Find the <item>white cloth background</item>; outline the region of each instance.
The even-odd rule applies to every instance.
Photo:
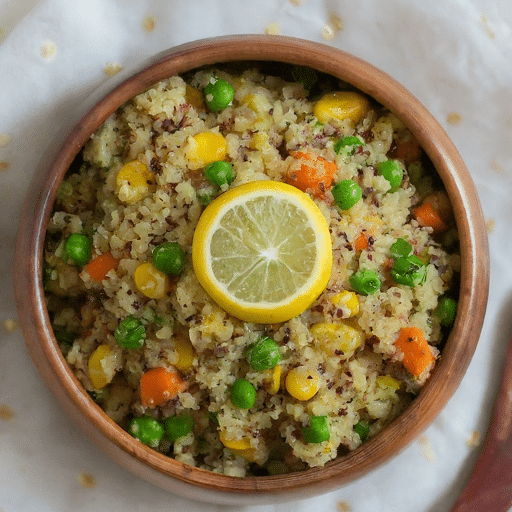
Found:
[[[127,512],[161,510],[256,512],[321,510],[331,512],[448,512],[476,461],[475,432],[485,434],[507,343],[512,333],[512,200],[512,5],[509,0],[260,0],[144,0],[33,0],[29,3],[0,0],[0,293],[0,380],[0,512]],[[362,57],[392,75],[420,99],[447,130],[465,160],[477,186],[489,228],[492,267],[490,301],[481,340],[468,371],[452,400],[423,436],[392,461],[355,482],[329,494],[303,501],[275,506],[227,507],[197,503],[168,494],[125,471],[89,442],[65,414],[41,382],[25,350],[20,330],[15,328],[16,313],[11,280],[15,235],[24,194],[39,158],[55,132],[82,99],[110,78],[104,71],[119,63],[126,71],[137,62],[174,45],[206,37],[237,33],[262,33],[266,31],[324,42]]]

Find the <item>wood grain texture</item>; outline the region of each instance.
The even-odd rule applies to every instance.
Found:
[[[477,344],[485,312],[489,283],[489,259],[485,223],[474,185],[461,157],[443,129],[421,103],[391,77],[362,60],[326,45],[280,36],[231,36],[185,44],[159,55],[131,77],[100,91],[83,106],[71,129],[61,136],[45,155],[35,174],[25,203],[17,240],[15,272],[15,286],[19,316],[28,350],[42,378],[80,428],[110,456],[129,470],[164,488],[181,495],[211,502],[233,504],[258,504],[308,497],[331,490],[362,476],[395,456],[423,432],[436,417],[457,388],[466,370]],[[108,418],[88,396],[66,363],[54,338],[44,303],[41,275],[43,240],[52,205],[59,185],[70,164],[85,142],[112,112],[135,95],[162,79],[204,65],[245,60],[261,60],[306,65],[335,76],[362,90],[396,113],[416,137],[436,167],[452,202],[460,238],[462,267],[458,315],[439,362],[430,380],[406,412],[381,433],[347,456],[340,457],[322,468],[314,468],[301,473],[268,477],[234,478],[186,466],[139,443]]]
[[[472,474],[451,512],[507,512],[512,505],[512,349],[512,338],[508,347],[501,386],[495,402],[489,428],[480,454]]]

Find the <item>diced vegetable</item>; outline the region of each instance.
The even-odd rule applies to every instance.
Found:
[[[208,108],[211,112],[217,112],[224,109],[230,105],[234,96],[234,89],[231,84],[224,80],[213,76],[203,90],[203,94]]]
[[[354,242],[354,248],[356,252],[359,252],[363,250],[367,250],[368,248],[368,237],[364,231],[358,235]]]
[[[121,321],[114,332],[114,336],[118,344],[124,348],[137,349],[142,347],[146,338],[146,328],[140,320],[133,316],[128,316]]]
[[[198,169],[216,161],[224,160],[227,152],[227,146],[226,141],[222,134],[210,132],[200,132],[191,138],[191,145],[189,150],[186,155],[193,169]]]
[[[159,299],[165,296],[169,287],[169,283],[166,274],[157,269],[151,262],[146,262],[138,265],[134,272],[133,277],[136,288],[143,294],[149,298],[154,299]]]
[[[187,385],[178,372],[161,367],[157,367],[146,371],[142,376],[140,380],[140,394],[141,402],[144,407],[152,407],[161,406],[165,404],[170,400],[174,399],[178,394],[186,389]]]
[[[327,441],[330,439],[330,433],[327,418],[327,416],[309,416],[309,425],[302,428],[302,432],[304,440],[308,443],[315,444]]]
[[[286,389],[291,396],[300,401],[306,401],[312,398],[318,391],[320,383],[320,379],[318,374],[316,371],[312,371],[303,365],[290,370],[287,375],[285,381]]]
[[[310,191],[314,196],[322,198],[331,186],[334,175],[337,169],[336,163],[328,161],[322,157],[298,151],[291,154],[296,162],[289,168],[287,182],[305,192]]]
[[[406,370],[414,376],[418,376],[422,374],[434,360],[434,358],[429,347],[428,343],[422,330],[413,326],[411,327],[405,327],[400,330],[400,334],[395,342],[395,346],[403,353],[403,358],[402,363]]]
[[[357,183],[349,179],[339,181],[331,190],[336,206],[342,210],[348,210],[358,202],[362,197],[362,189]]]
[[[144,163],[138,160],[134,160],[124,165],[118,172],[116,179],[116,183],[118,191],[118,196],[121,201],[128,203],[134,203],[139,201],[148,193],[150,184],[154,179],[154,175],[147,167]]]
[[[381,162],[376,165],[379,175],[383,176],[389,183],[391,187],[388,192],[393,192],[397,190],[402,182],[403,176],[403,170],[402,166],[399,161],[395,160],[388,159],[388,160]]]
[[[349,317],[356,316],[359,312],[359,301],[358,296],[356,293],[346,290],[341,291],[333,296],[331,300],[333,304],[337,307],[343,307],[349,310],[350,314]]]
[[[186,259],[185,251],[183,249],[177,242],[164,242],[156,247],[153,251],[152,256],[152,262],[156,269],[168,275],[177,275],[181,274],[184,268]]]
[[[64,253],[65,257],[72,260],[77,266],[82,267],[87,263],[91,255],[92,245],[90,238],[84,234],[72,233],[66,240],[64,244]]]
[[[241,409],[247,409],[251,408],[254,404],[256,399],[256,391],[253,385],[246,379],[240,378],[233,383],[230,388],[230,397],[232,404]]]
[[[93,280],[97,282],[101,282],[111,270],[116,270],[119,265],[119,260],[112,255],[110,251],[109,251],[98,256],[89,262],[85,267],[85,269]]]
[[[448,222],[452,215],[451,205],[447,194],[443,191],[438,191],[426,197],[421,205],[412,210],[412,213],[420,225],[425,226],[430,226],[433,230],[434,233],[440,233],[444,231],[448,228]]]
[[[194,424],[194,420],[190,414],[182,414],[168,417],[164,423],[165,432],[168,439],[173,443],[178,439],[182,437],[186,436],[193,431]]]
[[[279,346],[273,339],[268,336],[261,336],[254,344],[250,346],[247,355],[247,361],[253,370],[262,371],[268,369],[274,368],[280,360]]]
[[[314,114],[320,123],[339,122],[349,119],[356,125],[366,114],[370,105],[369,100],[363,95],[357,92],[349,91],[343,91],[328,93],[318,100],[314,107]]]
[[[349,277],[349,282],[355,292],[359,293],[361,295],[371,295],[375,293],[380,290],[381,282],[379,277],[374,270],[366,269],[360,269]]]
[[[406,286],[413,287],[424,283],[426,278],[426,265],[420,258],[414,255],[404,256],[398,258],[394,263],[391,270],[391,275],[395,282]]]
[[[160,422],[154,418],[149,416],[143,416],[141,417],[133,418],[130,423],[128,428],[128,432],[142,443],[154,448],[158,447],[159,444],[164,435],[164,428]]]

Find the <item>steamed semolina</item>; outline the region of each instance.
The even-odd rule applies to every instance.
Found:
[[[427,196],[442,188],[433,168],[405,126],[394,115],[376,103],[365,103],[361,120],[316,119],[316,101],[330,91],[347,89],[347,85],[323,76],[311,87],[251,68],[242,72],[210,68],[164,80],[119,108],[89,140],[61,186],[49,224],[44,257],[48,309],[65,357],[86,390],[113,420],[127,430],[133,418],[149,416],[163,424],[170,417],[188,414],[193,418],[193,429],[173,442],[165,434],[154,448],[184,463],[233,476],[273,474],[321,466],[378,433],[408,406],[430,375],[448,330],[436,313],[440,296],[455,295],[459,261],[455,234],[447,215],[447,230],[436,236],[410,213]],[[363,198],[346,211],[337,207],[329,186],[321,191],[307,190],[327,220],[332,237],[333,267],[328,286],[309,309],[285,323],[266,325],[243,322],[225,312],[209,298],[196,279],[190,257],[194,229],[207,203],[228,189],[254,180],[288,181],[298,167],[299,152],[336,165],[332,184],[351,178],[361,187]],[[186,253],[184,268],[178,275],[155,275],[151,290],[137,282],[136,268],[152,259],[153,249],[165,242],[177,242]],[[412,287],[395,283],[390,272],[394,261],[389,249],[399,238],[406,240],[427,268],[425,281]],[[98,281],[66,257],[64,242],[71,233],[84,233],[92,243],[91,261],[103,254],[112,254],[112,265]],[[141,400],[141,380],[147,372],[160,366],[175,372],[186,388],[156,407]],[[402,363],[403,354],[395,343],[403,327],[416,327],[424,334],[433,361],[418,375],[411,375]],[[215,158],[232,163],[235,181],[218,187],[204,176],[205,159],[194,136],[206,133],[222,143]],[[247,350],[262,336],[270,336],[278,346],[279,360],[275,367],[256,371],[247,362]],[[232,84],[235,95],[230,105],[216,113],[208,111],[201,92],[214,75]],[[115,334],[121,321],[134,316],[145,329],[142,346],[129,349],[119,344]],[[358,294],[348,280],[359,269],[375,270],[382,283],[376,294]],[[230,399],[231,384],[243,377],[256,389],[255,403],[249,408],[236,407]],[[394,158],[403,169],[403,179],[396,192],[377,170],[379,162]],[[325,417],[329,439],[306,443],[304,432],[313,416]],[[337,150],[336,142],[347,136],[357,136],[359,145]],[[313,397],[302,395],[314,380]],[[299,376],[292,385],[293,371]]]

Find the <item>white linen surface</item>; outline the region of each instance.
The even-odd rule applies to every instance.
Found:
[[[0,0],[0,235],[0,427],[0,511],[5,512],[122,512],[186,509],[190,512],[220,510],[255,512],[319,510],[333,512],[442,512],[450,510],[474,464],[479,450],[474,446],[475,432],[484,436],[500,375],[506,345],[512,333],[512,230],[512,8],[509,0],[237,0],[86,0],[33,0],[27,4]],[[20,329],[15,329],[16,313],[11,280],[15,236],[24,195],[41,153],[78,103],[110,78],[106,71],[120,64],[126,71],[145,58],[178,44],[220,34],[274,32],[329,44],[363,58],[392,75],[422,101],[446,129],[464,158],[478,189],[489,230],[491,257],[491,296],[481,339],[468,371],[454,397],[429,429],[399,456],[360,480],[323,496],[288,504],[226,507],[193,502],[158,489],[124,470],[88,441],[65,414],[41,381],[24,347]]]

